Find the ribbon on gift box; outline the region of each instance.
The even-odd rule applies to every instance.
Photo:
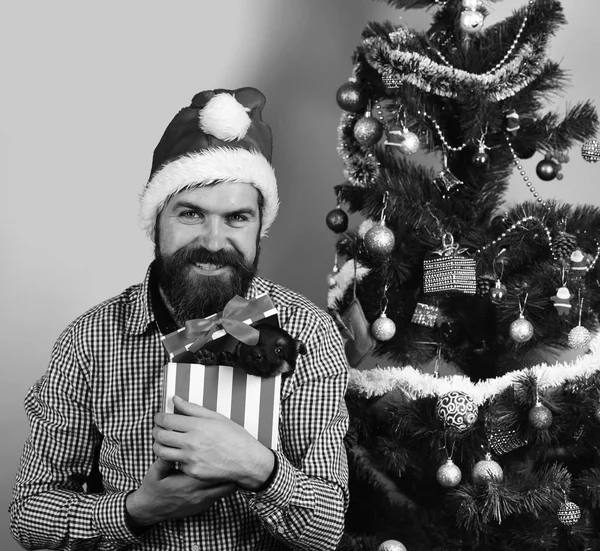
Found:
[[[250,325],[256,321],[277,313],[275,308],[270,298],[266,293],[254,299],[247,300],[237,295],[227,303],[223,311],[206,318],[189,320],[184,327],[163,337],[163,344],[172,359],[186,352],[195,352],[199,350],[208,342],[228,334],[247,345],[254,345],[258,342],[259,331]]]

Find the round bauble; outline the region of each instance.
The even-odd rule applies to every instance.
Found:
[[[359,112],[364,111],[365,103],[361,88],[356,82],[347,82],[338,89],[336,96],[336,100],[340,108],[350,112]]]
[[[457,486],[461,482],[462,474],[458,466],[456,466],[452,460],[448,459],[446,462],[439,467],[436,473],[436,478],[439,484],[445,487],[453,487]]]
[[[330,230],[336,233],[340,233],[345,231],[348,227],[348,221],[349,221],[347,213],[343,209],[339,208],[335,208],[328,213],[326,219],[326,224]]]
[[[517,156],[521,159],[529,159],[533,157],[536,153],[536,149],[535,145],[527,142],[522,142],[517,144],[517,143],[513,144],[513,148]]]
[[[478,416],[478,409],[472,398],[467,394],[461,391],[451,391],[438,398],[436,406],[436,413],[439,419],[445,427],[459,433],[464,432],[474,425]]]
[[[570,348],[575,349],[583,349],[588,347],[592,339],[590,332],[584,327],[579,325],[570,330],[568,337],[568,344]]]
[[[484,17],[482,13],[478,11],[467,10],[461,13],[460,22],[460,27],[464,32],[469,34],[476,33],[481,31],[483,27]]]
[[[503,471],[501,466],[497,462],[493,460],[491,455],[487,453],[484,460],[478,461],[474,466],[472,473],[473,481],[477,484],[491,482],[498,482],[502,480],[503,476]]]
[[[377,224],[367,231],[364,237],[364,245],[368,252],[375,255],[385,256],[391,253],[395,245],[395,237],[393,232],[389,228],[382,224]]]
[[[467,10],[471,10],[471,11],[480,9],[483,5],[483,0],[462,0],[461,2],[462,8],[466,9]]]
[[[569,526],[576,524],[579,520],[581,516],[581,511],[578,505],[572,502],[567,501],[561,505],[557,513],[558,518],[560,522],[564,525]]]
[[[546,407],[540,403],[537,403],[530,411],[528,417],[530,424],[535,428],[539,430],[546,430],[551,426],[553,418],[552,412]]]
[[[558,172],[556,164],[553,161],[546,159],[541,160],[536,167],[536,172],[539,178],[545,181],[549,181],[555,178]]]
[[[396,326],[394,322],[384,314],[382,313],[379,318],[374,321],[371,327],[371,331],[373,335],[377,340],[381,341],[385,341],[389,340],[393,338],[396,332]]]
[[[478,168],[485,168],[489,164],[490,158],[489,154],[484,151],[479,151],[473,156],[472,161],[474,165]]]
[[[494,287],[490,289],[489,294],[491,300],[493,304],[497,305],[501,305],[505,303],[507,299],[508,294],[507,289],[500,281],[496,281],[496,283]]]
[[[378,120],[371,116],[365,116],[356,122],[353,130],[354,136],[359,143],[364,146],[372,146],[376,144],[383,135],[383,125]]]
[[[523,343],[528,341],[532,338],[533,334],[533,328],[532,324],[521,316],[516,320],[512,322],[509,328],[509,334],[512,339],[518,343]]]
[[[587,162],[594,163],[598,162],[600,159],[600,143],[596,140],[587,140],[582,146],[582,151],[581,149],[582,156]]]
[[[403,130],[393,130],[388,133],[388,145],[392,145],[402,153],[408,155],[414,154],[419,149],[420,145],[419,136],[405,129]]]
[[[378,546],[377,551],[407,551],[406,547],[400,542],[396,540],[386,540]]]

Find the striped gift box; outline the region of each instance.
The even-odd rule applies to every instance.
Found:
[[[162,410],[168,413],[174,413],[173,395],[177,395],[186,400],[222,414],[242,426],[265,446],[277,450],[281,376],[266,378],[249,375],[241,368],[235,368],[228,366],[206,366],[201,364],[169,363],[164,366]]]

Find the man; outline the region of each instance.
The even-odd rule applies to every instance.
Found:
[[[257,89],[247,88],[234,91],[218,90],[200,93],[174,117],[155,150],[150,178],[141,196],[140,222],[155,244],[155,258],[143,282],[92,309],[73,322],[58,339],[46,374],[30,389],[24,402],[32,430],[23,452],[10,509],[12,534],[26,549],[156,550],[334,549],[341,535],[347,500],[347,464],[342,440],[348,425],[343,398],[348,378],[341,340],[328,316],[300,295],[256,276],[260,242],[274,220],[278,209],[277,185],[271,164],[271,131],[260,117],[266,99]],[[282,383],[278,451],[267,449],[236,423],[202,407],[174,398],[179,414],[160,413],[162,368],[168,359],[160,338],[193,319],[219,312],[234,295],[252,298],[266,291],[274,302],[282,327],[305,343],[308,353],[299,359],[295,372]]]

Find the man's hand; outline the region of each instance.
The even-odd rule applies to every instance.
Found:
[[[148,526],[170,518],[182,518],[198,514],[206,510],[216,501],[237,491],[235,484],[229,483],[210,484],[204,481],[193,478],[181,472],[176,471],[173,466],[159,458],[148,470],[139,488],[127,496],[125,505],[133,528]]]
[[[174,405],[184,415],[162,413],[158,413],[155,418],[156,425],[153,431],[155,442],[153,449],[157,456],[166,461],[179,463],[184,473],[204,482],[211,483],[235,482],[242,489],[257,491],[269,477],[274,467],[274,454],[254,438],[240,425],[219,414],[175,396]]]

